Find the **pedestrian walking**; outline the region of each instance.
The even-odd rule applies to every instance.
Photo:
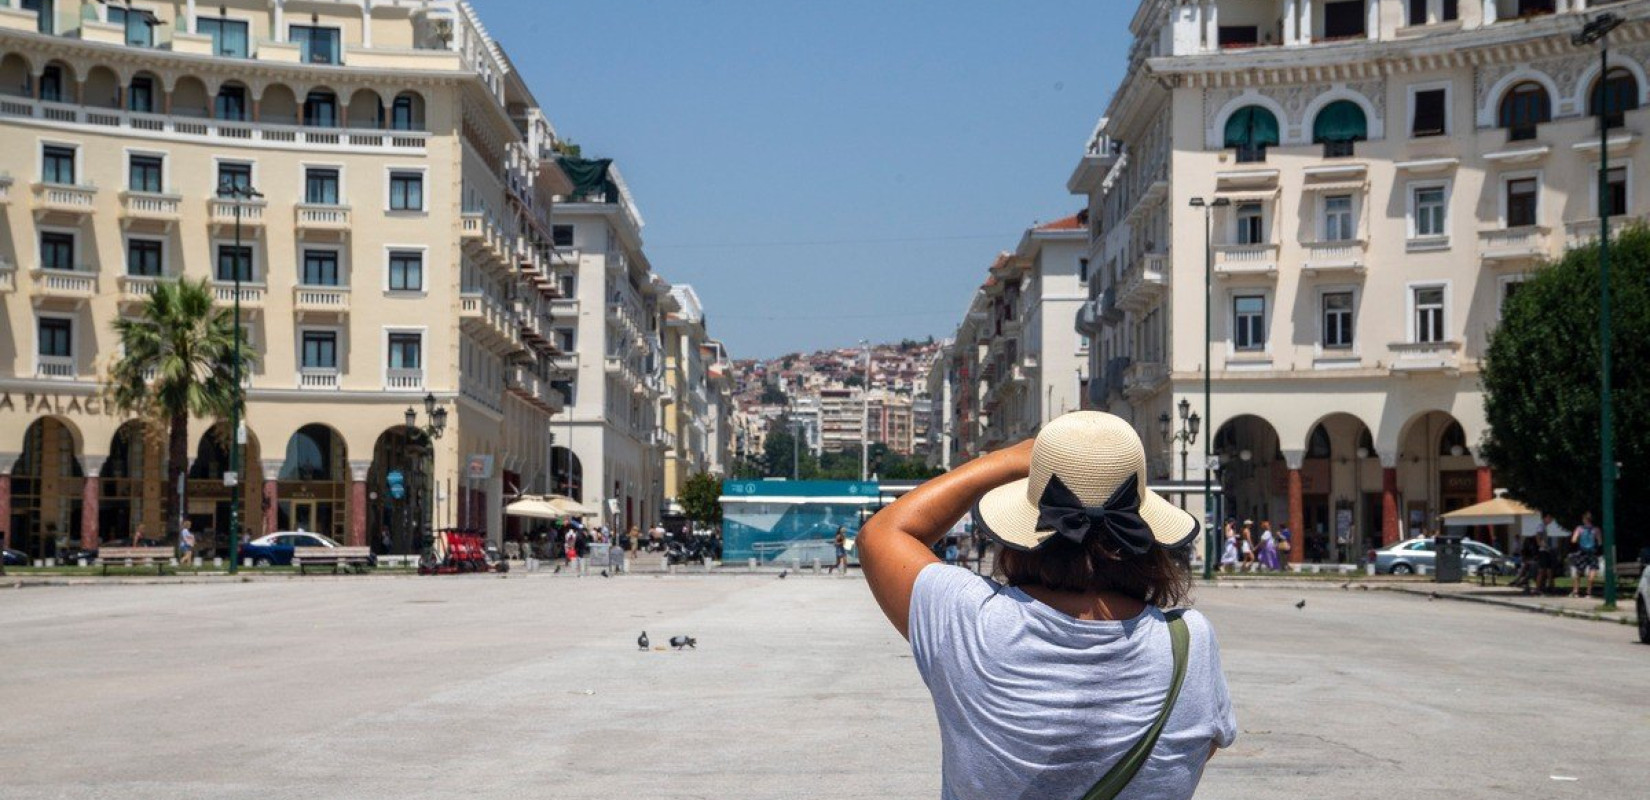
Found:
[[[1519,569],[1517,577],[1508,585],[1521,588],[1523,594],[1528,595],[1535,593],[1538,573],[1538,566],[1542,548],[1541,541],[1544,537],[1537,535],[1526,535],[1521,538],[1519,554]]]
[[[629,532],[628,543],[629,554],[633,555],[638,552],[639,544],[641,537],[641,533],[636,526],[632,526]]]
[[[626,550],[620,542],[615,542],[610,545],[608,552],[608,566],[611,574],[621,574],[627,571]],[[638,529],[632,525],[632,533],[639,535]]]
[[[563,537],[563,553],[569,571],[576,571],[579,564],[578,559],[578,532],[576,528],[570,525],[566,530]]]
[[[867,522],[858,541],[869,587],[891,624],[909,639],[916,667],[931,692],[942,742],[941,792],[945,798],[1044,798],[1113,797],[1191,798],[1215,749],[1232,745],[1238,730],[1211,625],[1198,611],[1164,612],[1181,604],[1190,588],[1190,569],[1173,553],[1199,534],[1197,521],[1145,487],[1146,455],[1131,425],[1113,415],[1089,411],[1069,413],[1046,424],[1035,440],[972,459],[901,497]],[[929,549],[961,515],[972,512],[977,527],[999,544],[994,580],[940,563]]]
[[[1280,565],[1286,567],[1289,562],[1293,547],[1293,533],[1286,522],[1280,528],[1276,541],[1277,555]]]
[[[1258,560],[1260,569],[1264,571],[1279,571],[1278,551],[1276,545],[1276,539],[1271,529],[1271,521],[1263,520],[1261,524],[1262,528],[1260,535]]]
[[[1591,593],[1593,584],[1598,573],[1599,561],[1602,539],[1598,528],[1593,525],[1591,512],[1584,512],[1581,523],[1572,534],[1571,543],[1573,549],[1572,564],[1574,575],[1570,597],[1587,598]]]
[[[1224,540],[1220,562],[1220,566],[1223,572],[1230,572],[1238,568],[1240,556],[1239,557],[1238,537],[1235,526],[1229,521],[1224,528]]]
[[[194,552],[196,544],[196,537],[190,529],[189,523],[186,518],[182,523],[178,538],[178,561],[180,566],[192,566],[194,562]]]
[[[838,526],[833,541],[835,551],[836,561],[833,570],[839,570],[845,573],[847,566],[847,539],[844,526]]]
[[[1253,532],[1252,530],[1253,524],[1252,520],[1245,520],[1241,529],[1239,543],[1241,560],[1240,567],[1241,572],[1253,571],[1256,566],[1256,561]]]

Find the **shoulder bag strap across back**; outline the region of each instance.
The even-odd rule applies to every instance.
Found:
[[[1186,671],[1189,646],[1189,631],[1182,612],[1178,610],[1167,614],[1173,655],[1173,678],[1163,707],[1154,723],[1140,740],[1083,796],[1082,800],[1112,800],[1125,788],[1148,759],[1177,701]]]

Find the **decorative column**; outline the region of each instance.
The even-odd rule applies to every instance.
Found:
[[[1288,554],[1289,563],[1300,563],[1304,560],[1305,523],[1304,516],[1303,483],[1301,471],[1303,456],[1303,451],[1283,451],[1287,469],[1287,490],[1288,522],[1291,533],[1291,548]]]
[[[352,480],[349,508],[350,527],[348,545],[358,547],[367,545],[367,477],[372,465],[371,461],[353,461],[349,462]]]
[[[0,452],[0,547],[10,548],[12,538],[11,523],[11,473],[16,461],[20,458],[20,453],[12,452]]]
[[[1483,0],[1482,20],[1484,25],[1494,24],[1497,20],[1498,13],[1497,4],[1497,0]]]
[[[282,460],[262,460],[261,464],[264,477],[262,519],[262,534],[275,533],[278,529],[279,492],[278,485],[279,475],[284,465]]]
[[[96,549],[99,545],[100,472],[106,458],[85,455],[82,459],[84,475],[82,494],[80,545],[81,549]]]
[[[1209,51],[1219,51],[1218,4],[1211,0],[1205,5],[1204,16],[1206,47]]]
[[[1397,468],[1383,465],[1382,476],[1382,546],[1398,543],[1402,538],[1397,498]]]
[[[1476,502],[1483,503],[1493,499],[1493,479],[1490,467],[1486,465],[1479,465],[1476,469]],[[1494,544],[1494,533],[1493,528],[1481,525],[1478,529],[1478,538],[1488,544]],[[1514,542],[1519,541],[1516,529],[1512,538]]]
[[[1297,45],[1299,36],[1297,0],[1285,0],[1283,27],[1283,45]],[[1306,0],[1309,4],[1310,0]]]
[[[1297,43],[1302,44],[1311,44],[1313,27],[1312,16],[1313,0],[1302,0]]]

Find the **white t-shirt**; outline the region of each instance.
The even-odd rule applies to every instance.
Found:
[[[932,695],[942,737],[942,800],[1000,800],[1004,798],[1079,798],[1151,727],[1167,696],[1173,665],[1168,625],[1160,609],[1150,606],[1129,621],[1076,620],[1039,602],[1023,592],[958,567],[932,563],[920,572],[914,588],[909,620],[910,641],[917,666]],[[1212,744],[1227,747],[1236,737],[1236,725],[1213,631],[1199,612],[1184,614],[1191,635],[1187,671],[1178,700],[1150,758],[1119,798],[1190,798],[1196,788]]]

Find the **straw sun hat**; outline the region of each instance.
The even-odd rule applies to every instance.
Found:
[[[1171,548],[1185,544],[1196,535],[1200,527],[1195,518],[1147,489],[1146,459],[1140,440],[1130,424],[1115,415],[1093,411],[1080,411],[1063,415],[1044,426],[1034,441],[1028,477],[992,489],[975,504],[972,514],[977,528],[1006,547],[1018,550],[1036,550],[1052,539],[1061,536],[1080,543],[1090,536],[1101,536],[1107,547],[1124,555],[1145,553],[1153,545]]]

